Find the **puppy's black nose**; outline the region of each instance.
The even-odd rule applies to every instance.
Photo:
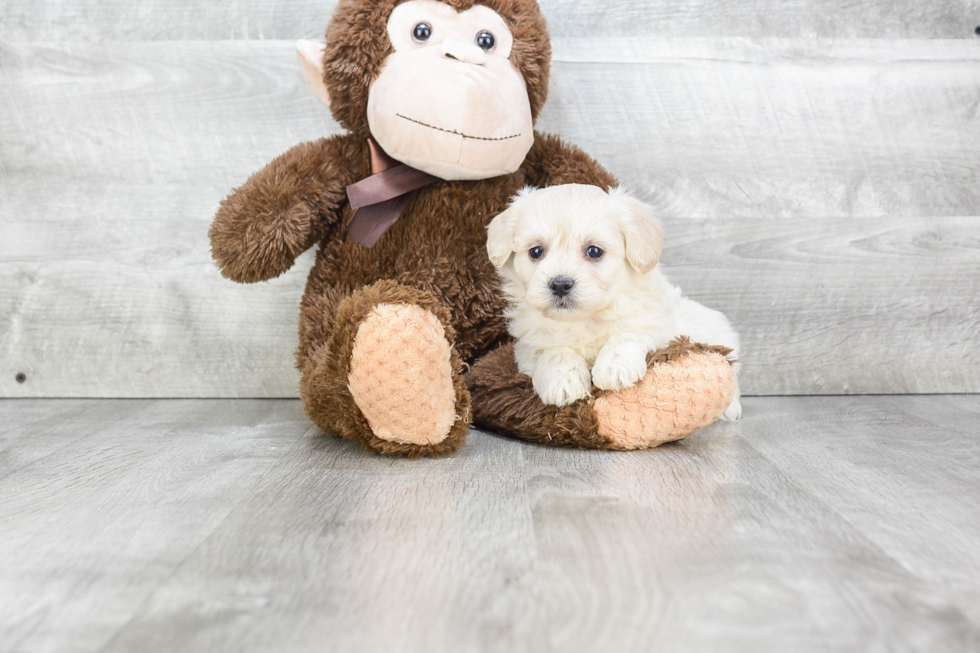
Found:
[[[556,277],[550,281],[549,286],[553,294],[558,298],[562,298],[569,294],[575,284],[574,280],[567,277]]]

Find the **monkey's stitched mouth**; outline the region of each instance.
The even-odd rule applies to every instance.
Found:
[[[410,122],[435,130],[460,136],[466,139],[485,141],[502,141],[509,140],[521,137],[522,134],[518,134],[510,136],[495,138],[472,136],[453,130],[446,129],[431,125],[405,116],[401,114],[396,114],[396,116]]]

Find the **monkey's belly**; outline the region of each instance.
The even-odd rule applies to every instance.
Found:
[[[431,293],[451,309],[458,350],[464,360],[469,361],[491,349],[506,338],[506,327],[503,313],[505,302],[499,289],[499,279],[486,253],[486,227],[492,219],[506,208],[512,196],[523,185],[523,175],[517,174],[500,179],[477,182],[445,182],[423,189],[401,217],[373,248],[367,248],[356,241],[344,230],[333,239],[322,244],[308,292],[327,287],[349,292],[382,280],[390,280]]]

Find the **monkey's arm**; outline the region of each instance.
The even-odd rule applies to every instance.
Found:
[[[362,166],[357,164],[364,158],[363,147],[348,134],[296,146],[275,159],[222,201],[209,233],[213,257],[225,277],[241,283],[252,283],[277,277],[289,269],[299,255],[338,228],[346,200],[346,186],[356,180]]]
[[[574,183],[596,185],[606,190],[618,184],[617,180],[590,156],[577,147],[567,143],[558,137],[536,132],[534,144],[525,161],[524,168],[528,183],[540,187]]]

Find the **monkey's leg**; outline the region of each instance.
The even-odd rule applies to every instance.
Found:
[[[668,348],[649,354],[647,375],[636,386],[617,392],[605,392],[593,389],[593,396],[561,408],[543,404],[534,391],[530,378],[520,373],[514,360],[512,344],[504,346],[479,360],[466,376],[472,398],[474,422],[493,431],[530,441],[559,446],[622,450],[644,449],[681,439],[716,421],[730,404],[735,390],[735,377],[725,349],[694,344],[684,340],[676,340]]]
[[[301,394],[307,415],[325,431],[360,443],[368,450],[386,455],[415,457],[450,455],[463,444],[470,420],[470,399],[462,377],[462,363],[455,350],[449,310],[430,294],[388,280],[363,288],[338,301],[332,315],[304,315],[304,321],[312,317],[329,323],[324,340],[311,344],[302,366]]]

